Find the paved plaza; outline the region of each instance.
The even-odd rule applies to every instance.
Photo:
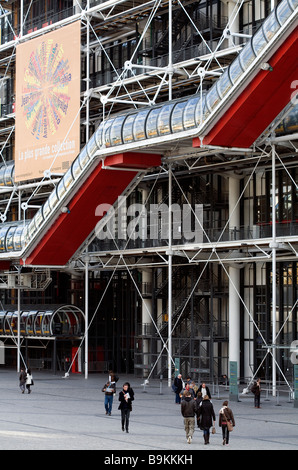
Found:
[[[106,416],[104,408],[104,394],[101,389],[107,378],[105,374],[90,374],[87,380],[83,375],[71,374],[67,379],[61,374],[54,375],[44,372],[33,371],[35,385],[31,394],[20,394],[17,371],[0,369],[0,450],[103,450],[110,456],[112,451],[131,451],[161,452],[168,451],[183,455],[188,451],[195,455],[198,451],[265,450],[298,450],[298,409],[294,407],[287,393],[282,394],[278,399],[263,395],[261,402],[261,409],[254,408],[252,395],[240,396],[240,402],[230,402],[236,421],[236,426],[230,436],[230,443],[228,447],[222,445],[221,430],[218,426],[218,413],[224,399],[228,398],[228,391],[222,386],[212,398],[217,419],[216,434],[211,436],[209,446],[204,445],[202,431],[196,428],[192,444],[187,444],[180,407],[174,403],[174,394],[164,381],[161,389],[159,380],[151,380],[144,390],[143,380],[132,376],[120,376],[111,416]],[[136,393],[131,416],[129,434],[122,432],[118,407],[118,393],[127,379]],[[113,456],[121,454],[114,452]]]

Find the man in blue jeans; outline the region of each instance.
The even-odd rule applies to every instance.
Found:
[[[104,404],[106,412],[106,414],[110,416],[111,415],[113,400],[114,395],[116,392],[116,384],[113,377],[112,376],[111,380],[106,383],[103,388],[102,391],[105,392],[105,399]]]

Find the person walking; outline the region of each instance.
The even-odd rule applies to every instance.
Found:
[[[183,387],[183,383],[182,376],[183,375],[179,374],[175,377],[174,381],[173,386],[172,388],[175,393],[175,402],[176,404],[180,404],[181,402],[181,394]]]
[[[31,385],[34,385],[33,378],[32,374],[30,369],[28,367],[27,371],[26,380],[26,388],[28,392],[29,395],[31,392],[31,388],[30,390]]]
[[[184,419],[184,425],[186,436],[187,441],[189,444],[191,443],[195,427],[195,418],[197,406],[196,408],[196,402],[192,396],[190,391],[189,390],[185,390],[183,394],[183,398],[181,404],[181,413]]]
[[[259,377],[252,387],[251,390],[254,395],[254,404],[255,408],[260,408],[261,387],[261,380]]]
[[[26,377],[26,373],[24,369],[25,368],[21,368],[21,370],[19,378],[19,386],[21,390],[22,393],[26,392],[25,391]]]
[[[210,400],[208,395],[205,395],[200,405],[198,406],[197,411],[197,415],[199,419],[199,423],[200,427],[203,431],[204,442],[205,444],[209,444],[210,434],[210,427],[215,426],[215,419],[216,421],[213,405]]]
[[[112,411],[113,399],[114,395],[116,392],[116,386],[115,382],[112,376],[112,381],[108,381],[104,386],[102,389],[102,390],[105,394],[104,407],[105,405],[106,414],[110,416]]]
[[[222,429],[223,445],[229,445],[229,432],[230,434],[229,428],[230,422],[234,428],[235,422],[232,410],[228,407],[228,401],[224,401],[222,407],[219,412],[219,425]]]
[[[204,381],[199,387],[197,392],[201,392],[202,393],[202,397],[203,399],[205,395],[209,395],[208,396],[211,401],[211,395],[210,390],[208,386],[207,387]]]
[[[126,430],[126,433],[130,432],[129,431],[129,423],[130,413],[132,410],[132,402],[134,399],[134,394],[133,390],[128,382],[127,382],[123,384],[123,389],[120,391],[119,396],[120,406],[117,408],[121,410],[121,417],[122,431]]]

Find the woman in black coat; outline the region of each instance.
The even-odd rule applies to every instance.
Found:
[[[210,427],[214,426],[215,424],[215,419],[216,421],[213,405],[210,400],[208,396],[209,395],[205,395],[202,402],[201,403],[198,407],[197,415],[199,420],[200,426],[200,427],[203,431],[204,441],[205,444],[209,444],[210,432]]]
[[[121,410],[121,415],[122,431],[126,430],[128,434],[130,412],[132,411],[132,402],[134,399],[134,394],[133,390],[128,382],[127,382],[123,384],[123,389],[119,394],[119,398],[120,404],[118,408],[119,409]]]

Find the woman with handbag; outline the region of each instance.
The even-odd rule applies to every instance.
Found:
[[[229,434],[233,429],[234,425],[235,427],[235,422],[232,410],[228,407],[228,401],[224,401],[221,409],[219,413],[219,425],[222,429],[223,445],[228,445],[229,443]]]

